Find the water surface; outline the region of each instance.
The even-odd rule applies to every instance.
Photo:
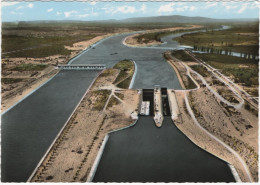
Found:
[[[155,125],[152,117],[146,117],[140,116],[136,125],[127,129],[112,133],[110,136],[93,180],[95,182],[235,182],[234,178],[226,162],[212,155],[198,147],[194,144],[181,132],[177,128],[173,123],[170,117],[165,117],[162,128],[157,128]]]

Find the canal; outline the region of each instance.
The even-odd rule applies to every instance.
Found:
[[[62,71],[58,74],[49,82],[4,114],[2,115],[1,126],[1,182],[26,182],[39,162],[70,115],[94,79],[100,71],[70,71]]]
[[[65,123],[85,92],[99,72],[83,71],[62,71],[51,80],[32,94],[1,116],[1,182],[26,182],[35,168]],[[161,49],[137,48],[130,48],[122,44],[122,40],[127,36],[132,34],[128,33],[111,37],[105,40],[99,44],[83,53],[73,61],[73,64],[106,64],[107,69],[119,61],[127,58],[135,60],[138,70],[133,88],[135,89],[144,88],[152,88],[157,84],[168,88],[181,89],[176,73],[172,69],[170,65],[166,62],[162,55],[165,50]],[[154,151],[161,148],[154,143],[150,142],[150,150],[145,153],[159,153]],[[164,128],[168,127],[166,123],[159,132],[162,136],[164,131],[169,132]],[[132,128],[139,128],[139,125],[147,125],[139,120],[137,126]],[[179,46],[174,44],[170,46],[174,49]],[[166,145],[170,145],[172,141],[169,139]],[[172,181],[167,179],[167,174],[164,181]],[[159,168],[160,158],[159,163],[155,165]],[[172,126],[169,126],[174,128],[172,124],[168,124]],[[146,179],[142,176],[143,181]],[[145,130],[141,129],[142,133]],[[165,169],[164,163],[162,166]],[[163,177],[157,180],[162,180]]]
[[[93,180],[95,182],[235,182],[234,178],[226,162],[214,156],[193,144],[174,124],[169,116],[164,117],[164,121],[161,128],[157,128],[154,123],[152,116],[141,116],[135,126],[117,132],[111,133]]]

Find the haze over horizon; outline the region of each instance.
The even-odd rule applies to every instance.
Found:
[[[35,1],[33,2],[1,2],[2,14],[2,22],[26,21],[49,20],[77,20],[84,21],[107,20],[113,19],[120,20],[130,18],[143,17],[162,16],[177,15],[193,17],[205,17],[217,19],[222,19],[259,18],[259,2],[256,1],[252,2],[45,2]]]

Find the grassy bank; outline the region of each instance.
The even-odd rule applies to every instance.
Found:
[[[193,70],[197,72],[204,77],[208,77],[210,74],[206,68],[207,67],[205,67],[201,65],[193,65],[191,66],[190,66]]]
[[[210,31],[203,33],[202,32],[184,35],[180,37],[173,39],[177,41],[182,45],[188,45],[197,48],[198,50],[203,49],[207,49],[211,48],[219,50],[228,51],[232,51],[249,54],[258,55],[258,23],[247,23],[249,24],[238,25],[234,25],[231,29],[219,31]]]
[[[112,68],[117,69],[121,70],[117,77],[113,83],[113,84],[117,85],[117,87],[121,88],[128,89],[135,69],[134,64],[132,61],[128,60],[124,60],[119,62]]]

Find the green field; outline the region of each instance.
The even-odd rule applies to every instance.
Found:
[[[258,23],[250,23],[246,24],[233,25],[231,29],[224,30],[220,31],[214,31],[202,32],[184,35],[180,37],[173,39],[177,41],[182,45],[188,45],[193,47],[197,50],[204,50],[213,49],[217,51],[231,51],[249,54],[258,55],[258,33],[259,31],[258,27]]]
[[[86,35],[64,36],[43,36],[45,37],[29,36],[7,35],[2,35],[2,43],[3,41],[2,47],[3,57],[32,57],[34,58],[51,56],[52,55],[69,55],[71,52],[63,47],[66,45],[67,46],[72,46],[72,44],[80,41],[87,40],[91,39],[95,37],[95,35]],[[11,53],[3,54],[6,52],[13,52]],[[21,51],[18,51],[22,49],[25,49]]]
[[[245,85],[250,87],[252,85],[258,85],[258,73],[259,71],[258,66],[259,68],[258,60],[248,59],[238,57],[230,56],[215,54],[201,54],[195,53],[196,57],[200,58],[204,61],[206,62],[213,67],[221,70],[221,72],[225,75],[234,77],[236,83],[242,83]]]
[[[113,69],[119,69],[120,71],[119,75],[117,77],[113,83],[113,84],[117,84],[117,87],[122,88],[128,89],[127,88],[129,87],[134,71],[134,63],[132,61],[128,60],[123,60],[114,65]],[[116,83],[121,82],[118,84]]]

